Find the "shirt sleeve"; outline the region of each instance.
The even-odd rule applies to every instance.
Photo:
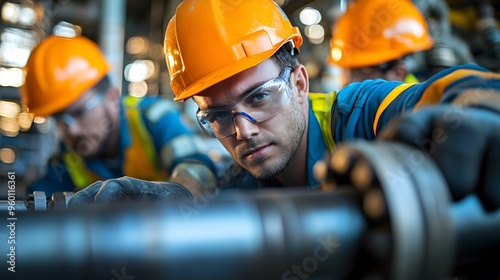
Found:
[[[214,164],[207,154],[208,152],[203,144],[202,138],[191,129],[184,120],[181,112],[176,104],[168,100],[159,98],[155,99],[148,99],[141,102],[141,112],[147,128],[151,135],[156,150],[165,169],[170,174],[176,165],[182,162],[191,161],[201,162],[208,166],[212,171],[216,172]]]
[[[483,94],[488,91],[500,89],[500,74],[494,73],[474,64],[467,64],[450,68],[440,72],[433,76],[425,82],[417,84],[408,84],[392,81],[386,81],[379,79],[350,84],[339,92],[334,108],[334,113],[337,117],[335,128],[335,141],[337,142],[348,139],[359,138],[370,140],[374,139],[379,132],[385,128],[392,118],[406,111],[416,110],[422,107],[451,102],[466,90],[482,90],[476,92]]]
[[[51,197],[54,192],[75,192],[75,186],[64,163],[56,159],[53,159],[48,162],[47,166],[47,170],[45,176],[32,183],[27,189],[27,193],[30,194],[34,191],[44,191],[47,197]]]

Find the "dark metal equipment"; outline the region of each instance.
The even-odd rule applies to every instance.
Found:
[[[45,192],[41,191],[35,191],[24,200],[19,200],[12,202],[8,199],[9,200],[0,200],[0,211],[9,211],[9,206],[13,206],[16,211],[33,210],[40,211],[54,209],[65,209],[67,206],[69,201],[74,194],[73,192],[57,192],[53,193],[50,199],[46,196]]]
[[[437,279],[496,279],[500,273],[500,211],[486,213],[474,195],[457,203],[452,202],[445,182],[434,163],[424,154],[407,146],[395,143],[370,143],[362,141],[341,145],[332,158],[317,166],[317,175],[326,179],[323,191],[308,191],[300,189],[269,189],[252,192],[234,191],[209,193],[192,201],[182,201],[163,203],[95,206],[83,209],[54,209],[50,211],[16,211],[14,227],[0,226],[0,259],[4,258],[0,272],[1,279],[274,279]],[[15,273],[8,270],[13,251],[14,257]],[[14,233],[15,244],[4,243]]]

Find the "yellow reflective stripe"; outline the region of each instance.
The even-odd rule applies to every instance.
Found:
[[[324,140],[329,152],[332,152],[335,148],[335,143],[332,136],[331,125],[331,112],[333,104],[336,98],[336,92],[331,92],[327,94],[323,93],[309,93],[309,97],[311,101],[311,107],[320,125]]]
[[[389,95],[387,95],[379,106],[376,113],[375,118],[373,125],[373,129],[374,135],[377,135],[377,128],[379,120],[382,114],[393,101],[405,90],[410,87],[414,85],[415,84],[401,84],[392,90]]]
[[[100,179],[96,175],[90,172],[86,167],[82,158],[76,152],[72,151],[66,151],[63,155],[63,160],[66,166],[68,172],[77,190],[80,190],[84,188]]]
[[[500,79],[500,74],[489,72],[484,72],[476,70],[466,69],[460,69],[449,74],[443,77],[438,79],[428,86],[423,93],[418,103],[416,104],[415,109],[417,109],[425,105],[438,103],[441,99],[443,93],[450,84],[462,78],[475,75],[487,79],[494,79],[492,78]]]
[[[141,119],[140,113],[137,107],[141,99],[132,97],[126,98],[126,100],[133,100],[133,102],[129,101],[129,105],[130,104],[134,106],[129,107],[131,120],[135,125],[131,126],[136,129],[139,137],[142,142],[141,142],[149,159],[153,163],[157,163],[156,158],[156,152],[153,145],[152,140],[149,136],[149,134],[142,122]]]
[[[131,137],[131,143],[124,153],[125,154],[124,165],[124,171],[125,175],[146,180],[163,180],[167,179],[167,174],[159,167],[153,142],[148,132],[141,119],[140,112],[137,105],[139,104],[140,100],[139,98],[129,97],[124,98],[124,103],[127,107],[126,114],[128,118]]]

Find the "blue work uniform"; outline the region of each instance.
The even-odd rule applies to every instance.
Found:
[[[373,140],[379,132],[383,130],[392,118],[404,112],[439,103],[449,103],[458,95],[466,89],[500,89],[500,75],[473,64],[467,64],[447,69],[438,73],[430,78],[425,82],[417,84],[392,81],[386,81],[379,79],[360,82],[350,84],[337,93],[323,94],[314,93],[310,95],[309,117],[307,149],[307,187],[311,189],[319,188],[320,184],[313,176],[313,166],[330,152],[334,150],[335,144],[350,139],[358,139]],[[243,168],[234,163],[230,168],[226,176],[221,179],[220,184],[223,189],[235,188],[242,189],[253,189],[267,187],[280,187],[280,183],[274,179],[267,181],[258,180]],[[317,109],[323,106],[315,106],[315,99],[318,95],[329,96],[322,99],[323,105],[328,106],[326,121],[318,117]],[[325,101],[329,99],[335,99],[330,105]]]
[[[183,122],[180,111],[174,102],[157,97],[134,98],[129,96],[122,99],[120,103],[120,126],[119,147],[117,156],[113,158],[84,159],[74,152],[69,151],[62,144],[62,152],[55,158],[49,162],[48,169],[45,177],[31,185],[28,189],[28,193],[35,191],[44,191],[48,196],[54,192],[67,191],[77,191],[98,180],[105,180],[127,176],[150,181],[167,180],[171,172],[177,164],[187,161],[194,161],[203,163],[215,172],[214,164],[207,155],[201,139],[191,131],[187,125]]]

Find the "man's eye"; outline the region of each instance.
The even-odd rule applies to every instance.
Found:
[[[271,94],[272,93],[264,92],[260,92],[252,95],[248,100],[248,102],[252,104],[252,105],[256,105],[260,103],[264,102],[268,100]]]
[[[85,111],[83,110],[79,110],[73,113],[71,113],[72,116],[76,118],[79,118],[83,116]]]
[[[229,111],[219,111],[221,112],[214,113],[209,115],[207,118],[210,121],[208,122],[213,122],[222,120],[227,118],[231,116],[231,112]]]
[[[254,95],[253,99],[256,101],[260,101],[264,99],[267,95],[267,94],[260,93],[255,95]]]

